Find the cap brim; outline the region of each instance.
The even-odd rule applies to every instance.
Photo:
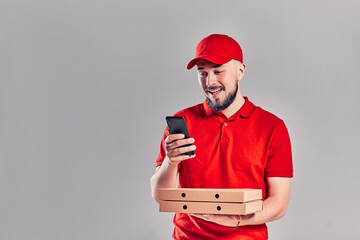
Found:
[[[224,64],[232,60],[232,58],[220,56],[206,55],[204,55],[193,59],[188,63],[187,68],[188,70],[192,68],[196,65],[196,62],[200,59],[206,60],[212,62],[216,64]]]

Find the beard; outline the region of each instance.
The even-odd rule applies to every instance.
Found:
[[[238,89],[238,84],[236,80],[235,82],[235,87],[233,92],[231,92],[228,94],[223,102],[217,101],[219,100],[214,100],[214,102],[212,102],[206,95],[206,99],[207,103],[212,110],[215,111],[221,111],[225,109],[231,105],[234,101],[236,97]]]

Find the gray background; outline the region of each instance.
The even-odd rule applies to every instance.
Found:
[[[256,104],[276,114],[286,122],[292,139],[295,174],[288,211],[284,218],[269,225],[269,239],[356,239],[360,236],[359,223],[359,129],[360,116],[359,105],[360,5],[358,1],[303,0],[299,1],[170,1],[60,0],[56,1],[36,0],[0,0],[0,240],[107,240],[130,239],[169,239],[172,232],[172,214],[158,213],[156,202],[151,197],[149,179],[154,171],[160,140],[165,124],[164,117],[186,107],[202,102],[204,98],[197,83],[195,70],[187,71],[185,66],[194,55],[196,44],[211,32],[229,34],[241,43],[247,70],[241,85],[244,94]]]

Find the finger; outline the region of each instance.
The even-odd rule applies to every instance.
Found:
[[[190,159],[195,157],[195,153],[194,155],[182,155],[175,157],[170,158],[169,156],[169,161],[171,165],[176,165],[183,161]]]
[[[165,144],[165,148],[167,152],[174,150],[178,150],[178,153],[176,154],[180,154],[186,152],[191,151],[197,148],[196,145],[190,145],[192,144],[190,143],[194,141],[188,141],[179,140],[168,144]],[[181,141],[181,143],[177,143],[180,141]],[[195,147],[191,147],[194,146],[195,146]]]
[[[165,144],[165,148],[167,152],[169,152],[174,150],[178,147],[175,145],[176,141],[173,142],[168,144]]]
[[[170,158],[169,156],[171,162],[179,162],[190,159],[195,157],[195,153],[194,155],[181,155],[173,157]]]
[[[197,214],[193,215],[193,216],[203,220],[206,221],[207,221],[211,222],[212,220],[208,218],[206,214]]]
[[[174,149],[168,151],[168,156],[171,157],[175,157],[184,153],[191,152],[189,151],[193,151],[197,148],[196,147],[195,145],[191,145],[191,146],[182,147]]]
[[[203,214],[188,214],[194,217],[200,218],[201,219],[206,220],[203,216]]]
[[[189,213],[189,215],[196,217],[200,217],[204,215],[205,214],[197,213]]]
[[[165,132],[168,137],[170,134],[169,130],[167,128]]]
[[[187,139],[186,139],[174,141],[171,143],[169,143],[165,144],[165,148],[167,152],[168,152],[174,149],[180,148],[184,146],[189,147],[187,146],[191,146],[192,142],[193,144],[195,140],[191,138]]]
[[[172,142],[177,140],[182,139],[185,137],[184,134],[171,134],[165,139],[165,143],[170,144],[168,143],[172,143]]]
[[[208,214],[204,214],[203,217],[207,219],[208,221],[212,221],[217,217],[214,215]]]
[[[181,163],[183,161],[189,160],[190,159],[194,157],[192,156],[188,157],[185,155],[181,155],[183,156],[179,156],[174,158],[169,158],[169,162],[173,165],[174,165]]]
[[[171,144],[174,148],[178,148],[185,145],[189,145],[195,142],[195,139],[191,138],[186,138],[188,139],[183,139],[177,140],[172,142]]]

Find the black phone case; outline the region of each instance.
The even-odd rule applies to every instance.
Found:
[[[187,127],[184,117],[179,117],[167,116],[166,118],[167,126],[168,124],[170,134],[177,134],[181,133],[185,135],[185,139],[190,137]],[[194,151],[190,151],[190,152],[183,153],[182,155],[193,155],[195,154]],[[187,146],[191,146],[191,144],[182,146],[183,147]]]

